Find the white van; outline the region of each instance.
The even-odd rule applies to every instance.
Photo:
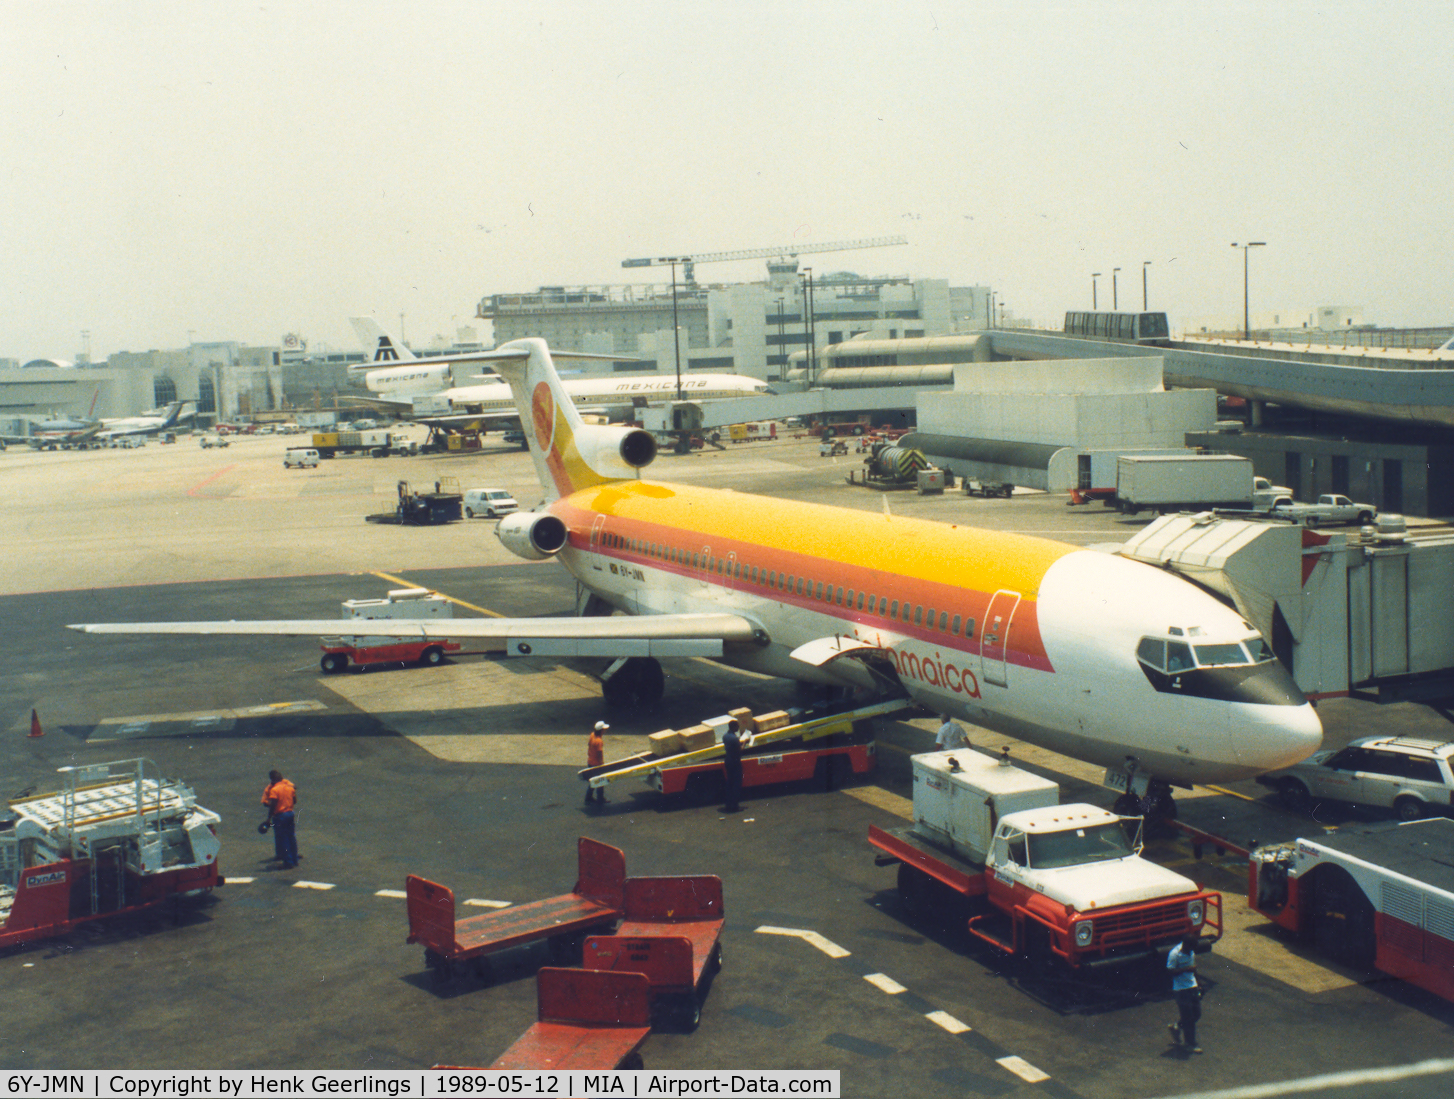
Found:
[[[316,449],[308,448],[290,448],[285,453],[284,462],[285,468],[296,467],[300,468],[315,467],[319,465],[319,453]]]
[[[495,518],[512,513],[519,508],[518,502],[507,491],[497,488],[479,488],[467,490],[463,498],[463,507],[466,518],[481,516]]]

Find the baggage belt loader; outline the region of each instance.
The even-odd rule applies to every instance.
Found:
[[[856,730],[856,722],[905,710],[912,704],[901,697],[829,713],[793,710],[754,715],[748,708],[733,710],[690,729],[652,734],[653,750],[578,771],[579,777],[594,789],[627,779],[639,779],[663,794],[714,792],[723,779],[722,735],[733,721],[743,736],[743,788],[822,777],[835,786],[853,776],[869,773],[876,766],[876,748],[871,733]]]
[[[179,781],[164,778],[154,762],[139,758],[92,765],[59,768],[63,787],[52,793],[30,794],[11,799],[0,825],[0,948],[63,935],[82,923],[157,906],[170,898],[202,895],[226,880],[218,872],[218,815],[197,804],[193,790]]]
[[[898,889],[908,909],[921,911],[939,905],[965,908],[967,932],[1002,953],[1047,965],[1059,962],[1077,971],[1163,954],[1189,934],[1199,934],[1204,950],[1221,935],[1221,897],[1187,878],[1140,857],[1141,818],[1120,816],[1089,804],[1059,804],[1058,785],[1009,764],[1007,751],[999,760],[970,748],[914,755],[913,828],[889,831],[871,825],[868,838],[879,865],[899,864]]]

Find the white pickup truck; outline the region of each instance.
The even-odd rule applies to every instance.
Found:
[[[1271,514],[1275,517],[1290,519],[1308,527],[1315,527],[1321,524],[1371,524],[1379,513],[1374,505],[1354,502],[1346,496],[1337,494],[1323,494],[1312,504],[1299,504],[1286,497],[1279,498],[1272,507]]]

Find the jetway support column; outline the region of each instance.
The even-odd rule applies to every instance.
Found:
[[[1265,410],[1266,402],[1262,400],[1249,400],[1250,427],[1263,427],[1265,418]]]

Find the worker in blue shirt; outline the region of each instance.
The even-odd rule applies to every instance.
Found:
[[[1190,1053],[1199,1054],[1203,1052],[1197,1041],[1196,1026],[1201,1014],[1201,991],[1196,978],[1196,949],[1199,939],[1199,932],[1193,932],[1168,953],[1167,968],[1172,972],[1172,987],[1179,1011],[1180,1021],[1168,1025],[1173,1043],[1180,1045]]]

